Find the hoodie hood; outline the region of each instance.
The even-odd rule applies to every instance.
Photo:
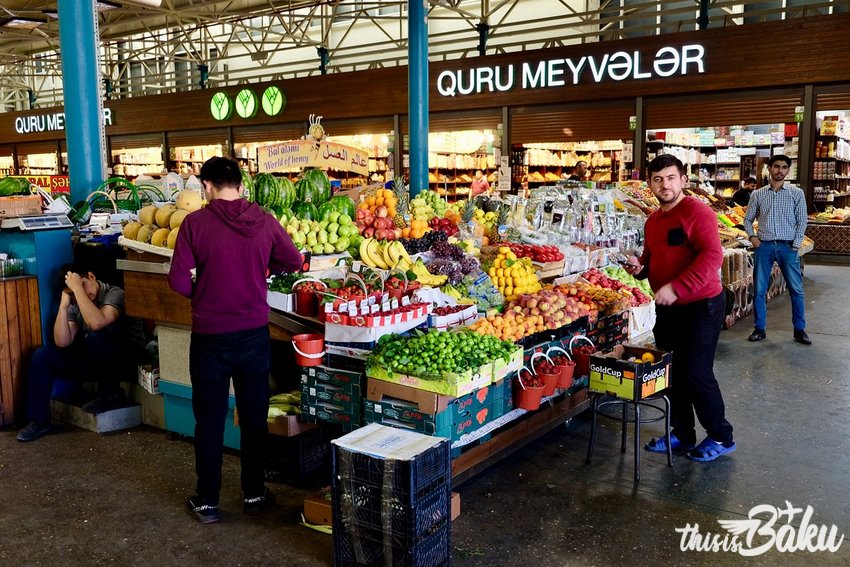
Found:
[[[256,237],[262,230],[269,214],[255,203],[242,199],[230,201],[219,199],[212,199],[206,207],[229,227],[236,232],[247,237]]]

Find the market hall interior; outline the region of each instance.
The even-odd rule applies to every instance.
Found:
[[[779,552],[774,545],[762,555],[748,559],[730,552],[682,551],[683,529],[697,525],[700,535],[728,534],[717,521],[745,519],[755,506],[813,508],[809,525],[837,527],[837,534],[850,534],[850,509],[847,505],[847,472],[850,468],[850,395],[846,353],[850,331],[846,298],[850,290],[847,266],[806,264],[804,281],[812,347],[793,342],[788,293],[775,298],[768,310],[768,340],[753,344],[745,340],[752,327],[750,315],[721,333],[715,369],[723,390],[739,450],[705,465],[677,457],[671,470],[664,455],[643,453],[641,482],[634,483],[632,446],[620,454],[619,423],[602,419],[592,464],[584,464],[590,426],[587,411],[454,489],[462,498],[462,514],[452,525],[452,563],[457,566],[534,565],[716,565],[720,564],[843,565],[850,563],[850,543],[845,541],[836,552]],[[170,440],[164,432],[146,427],[102,435],[70,427],[35,443],[17,443],[14,431],[0,431],[0,565],[176,565],[181,564],[314,566],[333,565],[332,537],[299,525],[305,491],[280,484],[272,485],[279,499],[275,509],[261,518],[242,515],[236,454],[225,454],[221,523],[202,527],[184,512],[183,503],[193,484],[193,448],[190,440]],[[660,433],[660,425],[644,425],[643,438]],[[801,526],[802,511],[790,521],[795,530]],[[774,530],[787,523],[787,517],[778,517]]]

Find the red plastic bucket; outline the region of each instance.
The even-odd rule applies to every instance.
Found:
[[[555,391],[560,379],[561,374],[560,371],[552,374],[543,372],[539,372],[538,375],[543,381],[544,385],[543,396],[550,396],[554,395]]]
[[[576,362],[569,360],[565,364],[557,366],[560,370],[560,376],[557,387],[563,389],[569,388],[572,385],[574,373],[576,366]]]
[[[532,411],[539,409],[544,390],[544,387],[524,387],[520,386],[513,389],[514,406],[525,410]]]
[[[301,316],[310,317],[316,317],[319,312],[319,297],[311,290],[295,290],[295,312]]]
[[[300,334],[292,337],[292,343],[295,353],[295,360],[297,365],[304,367],[321,365],[322,359],[324,355],[324,337],[320,334]]]

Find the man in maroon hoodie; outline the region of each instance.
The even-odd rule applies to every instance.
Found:
[[[648,167],[650,188],[658,200],[661,207],[646,220],[644,253],[640,259],[631,258],[626,270],[640,278],[648,278],[655,296],[657,320],[653,332],[658,348],[674,352],[671,382],[671,420],[673,428],[670,438],[654,439],[644,447],[651,452],[666,452],[668,441],[673,450],[687,451],[688,458],[701,462],[710,461],[735,450],[731,424],[725,419],[725,404],[713,370],[714,357],[725,312],[725,296],[719,273],[723,257],[715,214],[705,203],[684,193],[688,178],[682,162],[672,155],[661,155],[652,160]],[[706,439],[696,446],[694,413],[707,434]]]
[[[230,381],[232,376],[240,422],[241,478],[245,514],[264,512],[273,502],[273,495],[264,484],[264,467],[271,357],[271,341],[269,336],[266,273],[297,272],[302,266],[301,255],[276,219],[258,206],[241,198],[241,173],[236,161],[216,156],[203,164],[199,175],[209,202],[206,207],[187,216],[181,225],[168,277],[169,286],[192,301],[192,331],[190,347],[190,370],[195,428],[195,447],[197,494],[186,500],[187,511],[203,524],[219,521],[219,494],[221,485],[222,449]]]

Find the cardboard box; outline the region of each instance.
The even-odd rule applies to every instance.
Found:
[[[491,402],[493,391],[489,384],[473,392],[459,397],[455,397],[422,390],[403,385],[378,381],[369,381],[367,398],[364,402],[364,421],[408,428],[424,434],[446,437],[452,440],[457,440],[463,435],[479,429],[491,419]]]
[[[325,525],[329,526],[333,524],[333,519],[331,497],[331,488],[327,487],[319,492],[305,497],[303,514],[306,522],[315,525]]]
[[[313,367],[302,367],[301,372],[301,380],[302,386],[310,386],[320,384],[327,386],[334,386],[350,393],[356,390],[360,391],[362,386],[365,382],[365,376],[363,372],[352,371],[333,368],[326,366],[315,366]]]
[[[589,374],[589,387],[590,391],[609,395],[628,400],[640,400],[655,394],[670,386],[672,359],[672,353],[639,346],[623,344],[603,352],[590,355]],[[653,354],[655,362],[629,362],[623,359],[632,356],[639,357],[648,352]]]
[[[138,367],[138,382],[140,386],[150,394],[159,394],[159,368],[153,368],[152,365],[143,365]]]
[[[466,371],[459,373],[448,373],[443,375],[440,380],[427,379],[398,373],[377,367],[368,367],[366,373],[369,378],[403,385],[427,391],[455,397],[462,396],[492,383],[494,370],[492,364],[484,366],[476,372]]]
[[[267,291],[267,302],[270,307],[279,311],[290,312],[294,311],[295,294],[286,294],[274,291]]]
[[[349,388],[345,388],[335,385],[319,383],[307,384],[302,382],[301,394],[302,406],[315,406],[322,402],[326,402],[340,408],[345,412],[353,415],[360,412],[362,401],[361,389],[359,385],[354,385]]]
[[[269,434],[285,437],[293,437],[299,434],[317,427],[315,423],[309,423],[301,421],[299,415],[287,415],[283,416],[278,416],[272,419],[268,420],[268,428]],[[237,428],[239,423],[238,411],[234,408],[234,423]]]
[[[461,501],[460,494],[456,492],[451,492],[451,521],[456,520],[459,516],[461,512]]]
[[[652,330],[656,321],[655,304],[654,300],[648,304],[630,308],[630,315],[628,321],[628,335],[629,341]]]
[[[0,197],[0,218],[14,217],[18,216],[38,214],[42,213],[41,204],[41,197],[36,194],[31,196],[18,196]]]

